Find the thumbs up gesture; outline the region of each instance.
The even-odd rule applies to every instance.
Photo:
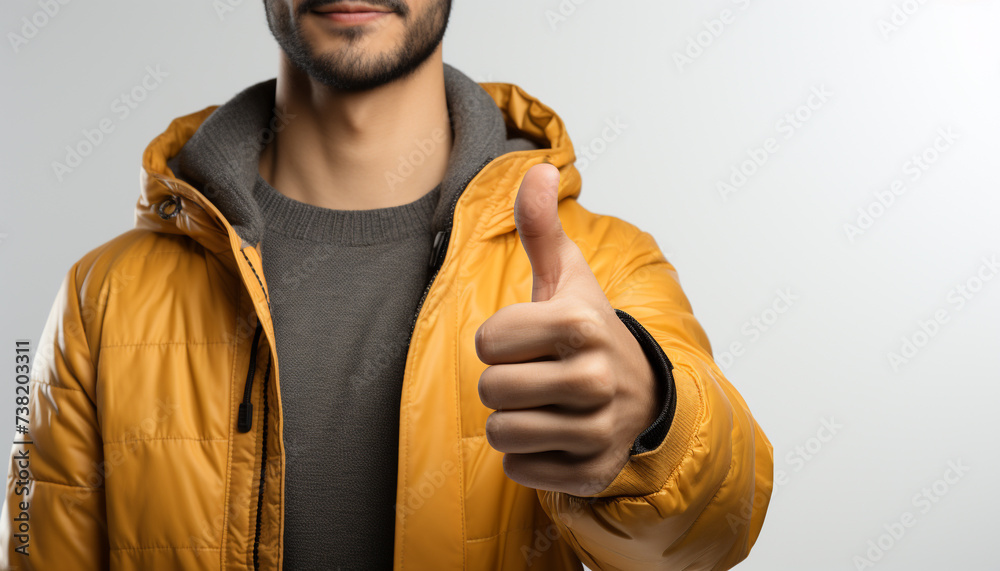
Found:
[[[518,303],[500,309],[480,326],[474,338],[479,359],[488,366],[478,382],[482,404],[495,410],[487,419],[485,430],[489,445],[503,453],[503,468],[508,477],[528,487],[588,496],[604,490],[627,462],[632,442],[656,417],[659,411],[655,375],[637,340],[617,316],[579,248],[564,232],[557,212],[559,172],[553,165],[542,164],[532,167],[523,178],[514,206],[515,225],[531,266],[533,278],[531,302]]]

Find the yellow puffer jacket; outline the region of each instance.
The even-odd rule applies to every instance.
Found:
[[[395,570],[542,570],[595,569],[726,570],[746,557],[761,528],[772,487],[772,448],[744,401],[714,363],[708,339],[694,316],[673,269],[649,234],[620,219],[588,212],[577,201],[581,181],[565,126],[552,110],[511,84],[482,84],[503,112],[510,127],[551,148],[508,153],[490,162],[469,184],[456,205],[448,248],[419,311],[407,356],[400,404]],[[71,268],[58,294],[32,364],[28,405],[17,413],[28,418],[30,443],[13,445],[0,536],[0,568],[52,570],[236,570],[281,568],[284,474],[280,371],[259,248],[243,242],[208,198],[175,177],[165,164],[216,107],[176,119],[145,151],[135,228],[90,252]],[[530,300],[532,272],[515,230],[512,208],[520,180],[528,168],[545,160],[561,168],[559,215],[566,232],[579,245],[613,306],[629,313],[655,337],[672,363],[677,402],[672,427],[659,448],[633,456],[608,489],[590,498],[525,488],[504,476],[501,454],[488,445],[483,431],[489,410],[479,402],[478,380],[485,366],[477,357],[473,334],[500,307]],[[249,432],[236,429],[248,375],[253,415]]]

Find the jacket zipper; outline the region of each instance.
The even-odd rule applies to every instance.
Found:
[[[268,395],[266,385],[266,380],[269,374],[271,359],[269,357],[265,372],[264,381],[261,386],[263,405],[262,449],[257,504],[254,541],[252,553],[253,563],[253,567],[255,571],[259,570],[259,549],[261,532],[262,512],[263,495],[265,483],[267,459],[268,417]]]
[[[416,307],[411,324],[409,338],[411,340],[420,311],[445,259],[453,224],[455,211],[459,200],[472,180],[489,164],[497,157],[494,157],[483,162],[463,184],[462,189],[451,203],[446,228],[436,233],[428,265],[432,269],[432,273]]]
[[[259,571],[259,551],[262,523],[262,513],[263,495],[266,475],[267,455],[268,413],[269,407],[267,395],[267,384],[271,363],[270,353],[261,386],[263,407],[261,450],[261,462],[259,476],[255,529],[252,551],[253,569]],[[245,382],[243,398],[238,411],[237,428],[242,433],[250,431],[252,424],[252,411],[251,394],[256,368],[256,363],[259,341],[263,329],[259,316],[257,322],[251,348],[247,378]],[[241,251],[246,261],[256,276],[257,272],[247,255]],[[269,306],[269,299],[261,281],[257,275],[260,287]]]

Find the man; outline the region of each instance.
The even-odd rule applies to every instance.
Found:
[[[553,111],[512,84],[478,84],[442,62],[441,42],[450,11],[448,0],[265,0],[268,22],[284,53],[278,78],[250,87],[225,104],[176,119],[146,150],[135,228],[87,254],[71,269],[54,304],[32,370],[28,409],[31,443],[14,445],[2,522],[4,569],[579,569],[581,562],[594,569],[728,569],[745,558],[759,533],[771,491],[772,449],[740,396],[720,372],[674,273],[650,235],[617,218],[592,214],[577,203],[581,180],[563,123]]]

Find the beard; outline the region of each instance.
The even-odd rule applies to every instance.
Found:
[[[408,76],[433,54],[442,41],[450,14],[452,0],[436,0],[421,14],[413,17],[405,0],[367,0],[368,4],[390,9],[403,20],[405,30],[403,38],[396,46],[383,53],[367,53],[364,48],[371,34],[377,33],[378,22],[367,26],[350,26],[336,32],[346,42],[346,46],[331,53],[314,53],[301,30],[300,22],[312,9],[335,3],[328,0],[305,0],[295,11],[295,16],[278,1],[265,0],[268,25],[278,43],[293,65],[315,80],[329,87],[345,91],[366,91]]]

